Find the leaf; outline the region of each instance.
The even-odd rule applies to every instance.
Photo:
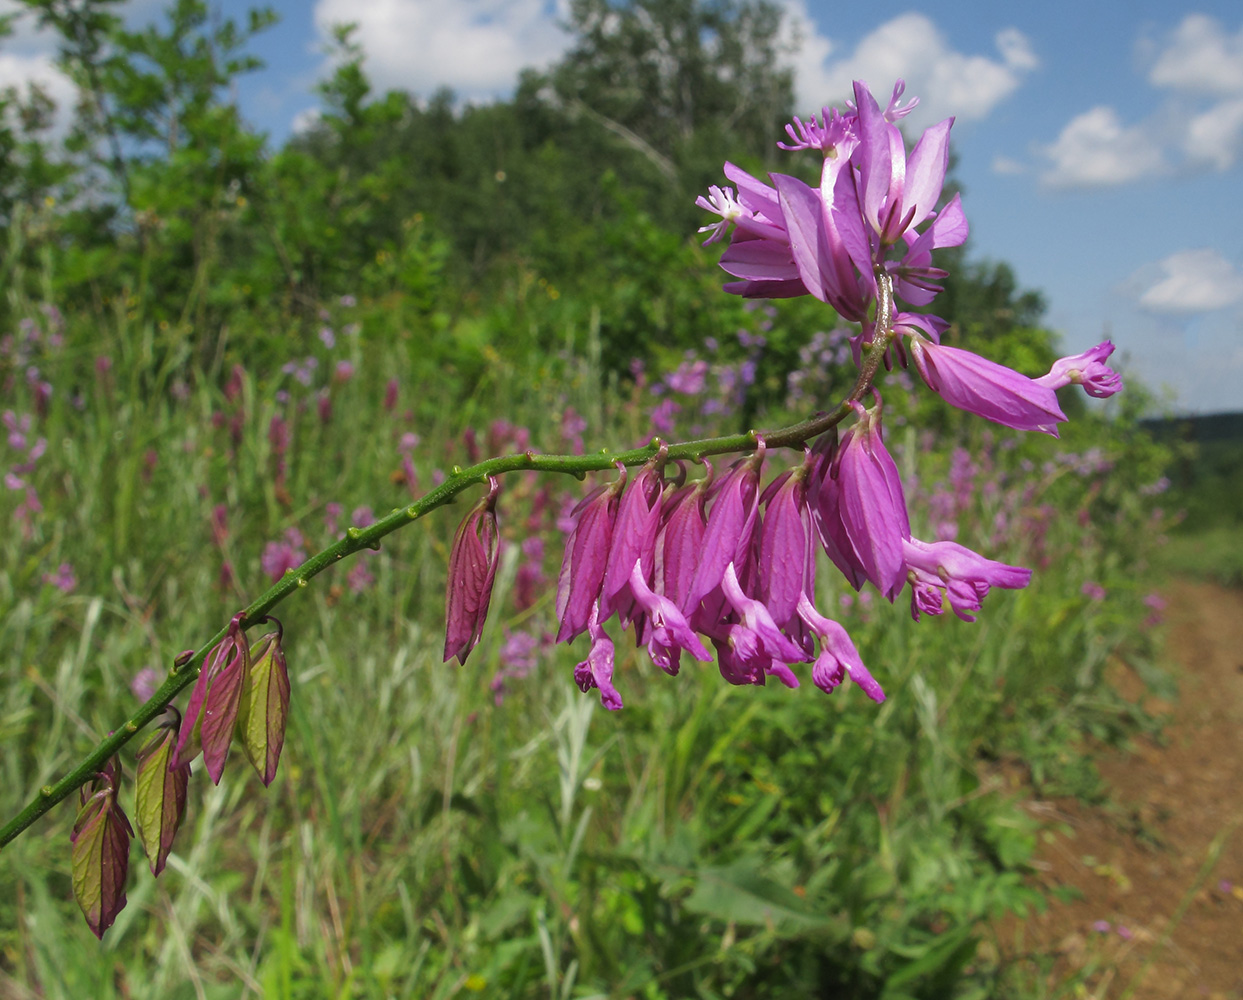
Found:
[[[756,859],[741,859],[728,866],[700,869],[691,873],[696,887],[684,904],[688,910],[718,919],[746,925],[775,927],[787,930],[842,929],[842,920],[809,910],[801,898],[789,888],[763,875]]]
[[[244,635],[240,635],[228,660],[213,678],[203,703],[201,734],[205,767],[214,783],[219,784],[240,707],[242,691],[249,669],[249,652]]]
[[[136,783],[135,817],[139,836],[149,861],[152,874],[158,876],[164,868],[175,835],[185,812],[190,765],[173,766],[173,751],[176,733],[175,727],[162,726],[139,750]]]
[[[82,804],[71,835],[72,849],[72,880],[75,897],[92,932],[100,938],[126,904],[125,885],[128,872],[129,842],[134,831],[116,801],[116,785],[120,773],[111,761],[93,784],[82,789]]]
[[[925,976],[936,974],[938,981],[945,985],[951,982],[976,952],[976,941],[970,924],[943,935],[931,944],[929,949],[920,957],[901,967],[886,980],[884,997],[890,997],[890,991]]]
[[[284,741],[288,715],[290,688],[286,662],[281,643],[282,630],[260,637],[254,648],[254,657],[242,692],[237,718],[237,730],[247,756],[264,785],[270,785],[275,776]]]

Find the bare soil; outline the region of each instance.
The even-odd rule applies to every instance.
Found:
[[[1052,994],[1099,998],[1243,1000],[1243,746],[1243,592],[1200,582],[1175,581],[1166,588],[1167,663],[1175,670],[1181,695],[1176,704],[1147,706],[1172,713],[1160,743],[1141,738],[1129,752],[1110,750],[1100,753],[1097,764],[1111,792],[1108,805],[1092,808],[1074,800],[1031,802],[1029,808],[1048,823],[1039,854],[1037,879],[1055,898],[1045,913],[998,928],[1003,950],[1011,956],[1052,953],[1058,956],[1047,985]],[[1127,697],[1144,698],[1142,683],[1120,664],[1113,679]]]

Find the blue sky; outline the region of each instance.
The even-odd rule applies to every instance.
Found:
[[[1043,290],[1049,304],[1048,323],[1061,332],[1068,354],[1111,335],[1127,369],[1142,377],[1179,413],[1243,409],[1243,17],[1238,1],[1098,3],[1086,0],[1004,5],[965,0],[908,5],[881,1],[859,6],[813,0],[783,0],[803,44],[793,56],[801,114],[843,99],[853,77],[865,78],[879,95],[900,75],[923,104],[912,121],[917,128],[956,114],[952,138],[976,256],[1009,261],[1024,286]],[[569,42],[558,27],[556,5],[546,0],[275,0],[282,21],[253,44],[269,68],[242,80],[237,97],[250,120],[280,142],[316,106],[313,85],[329,71],[323,49],[332,23],[356,21],[376,88],[403,87],[427,96],[443,83],[471,101],[507,95],[521,66],[549,64]],[[0,50],[0,84],[48,74],[48,41],[24,29]],[[158,0],[130,0],[128,17],[138,22],[159,13]],[[249,4],[226,0],[215,5],[226,16],[242,17]]]

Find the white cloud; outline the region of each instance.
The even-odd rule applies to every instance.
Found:
[[[58,133],[66,130],[77,99],[77,88],[54,63],[58,37],[52,31],[36,29],[34,20],[29,11],[12,0],[0,0],[0,16],[19,15],[12,23],[13,34],[0,42],[0,89],[13,87],[24,94],[33,83],[39,85],[56,104],[58,111],[53,128]]]
[[[1243,97],[1221,101],[1205,111],[1190,117],[1187,122],[1183,145],[1187,157],[1194,162],[1203,163],[1220,171],[1228,170],[1238,161],[1243,144]]]
[[[1021,175],[1028,172],[1028,167],[1023,163],[1013,158],[1002,155],[996,155],[993,160],[991,166],[994,173],[1001,175]]]
[[[1150,130],[1142,126],[1124,127],[1115,109],[1107,106],[1098,106],[1072,119],[1053,143],[1039,150],[1050,163],[1041,176],[1041,182],[1050,187],[1099,187],[1120,184],[1164,173],[1168,169],[1162,151]]]
[[[1048,162],[1041,179],[1051,187],[1079,187],[1119,185],[1151,176],[1154,171],[1229,170],[1238,163],[1243,152],[1243,26],[1233,35],[1217,20],[1202,14],[1189,14],[1166,37],[1158,41],[1142,40],[1139,48],[1149,65],[1148,83],[1166,93],[1159,106],[1135,124],[1125,125],[1113,108],[1097,107],[1069,121],[1055,142],[1037,149]]]
[[[787,17],[798,27],[803,39],[803,50],[796,59],[796,101],[801,113],[807,113],[827,103],[837,103],[851,95],[853,79],[867,80],[880,102],[884,104],[897,77],[906,80],[908,96],[921,96],[921,104],[909,120],[916,129],[953,114],[960,120],[984,118],[1019,86],[1024,75],[1040,64],[1025,36],[1015,28],[1005,28],[994,37],[998,56],[968,55],[953,49],[935,23],[923,14],[912,12],[893,18],[863,38],[851,54],[832,62],[834,44],[811,23],[803,0],[786,0]]]
[[[77,95],[77,88],[56,66],[49,55],[22,55],[0,51],[0,89],[12,87],[24,92],[33,84],[39,85],[56,103],[61,116],[72,112]]]
[[[321,119],[322,113],[318,107],[310,107],[297,112],[292,119],[290,127],[292,134],[300,135],[312,129]]]
[[[1214,18],[1201,14],[1191,14],[1186,16],[1170,37],[1169,43],[1154,61],[1149,73],[1149,80],[1154,86],[1192,93],[1226,96],[1243,94],[1243,27],[1233,36]]]
[[[1243,302],[1243,275],[1238,268],[1215,250],[1206,248],[1178,252],[1136,273],[1129,282],[1134,288],[1144,287],[1138,301],[1144,309],[1160,313],[1201,313],[1225,308]]]
[[[557,25],[557,11],[543,0],[367,0],[316,0],[313,20],[322,38],[327,41],[335,24],[357,23],[355,38],[366,54],[366,71],[377,90],[406,89],[426,95],[446,85],[468,100],[485,100],[511,91],[522,67],[548,65],[564,52],[570,39]]]

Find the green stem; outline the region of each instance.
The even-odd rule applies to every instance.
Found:
[[[364,529],[351,527],[343,537],[288,573],[243,611],[243,627],[249,627],[324,570],[363,548],[378,548],[381,538],[450,502],[469,487],[487,483],[488,477],[516,471],[535,471],[571,474],[581,478],[589,472],[612,470],[618,462],[631,467],[648,461],[663,444],[656,438],[646,446],[619,452],[603,451],[593,455],[539,455],[530,451],[486,460],[465,469],[457,469],[446,481],[407,507],[396,510]],[[668,459],[698,461],[707,456],[748,451],[762,438],[767,448],[799,447],[837,425],[851,412],[851,402],[859,400],[869,390],[893,336],[890,282],[887,275],[878,274],[878,309],[873,341],[863,359],[859,377],[850,394],[834,410],[777,430],[722,436],[666,445]],[[0,830],[0,849],[6,846],[37,819],[97,774],[107,761],[168,706],[177,695],[198,677],[207,653],[226,636],[227,627],[221,629],[180,666],[174,666],[160,688],[128,720],[95,747],[75,768],[54,784],[42,787],[37,797]]]

